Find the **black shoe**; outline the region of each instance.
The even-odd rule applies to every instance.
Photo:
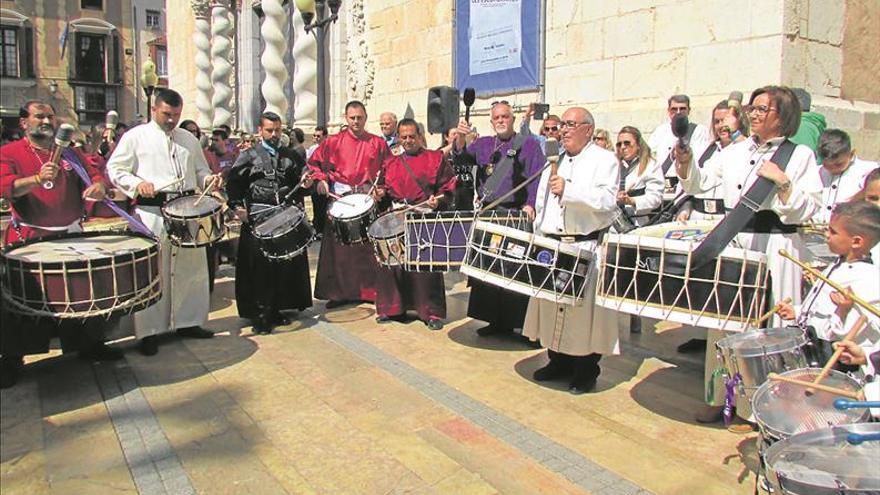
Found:
[[[254,321],[253,328],[253,333],[261,335],[267,335],[273,332],[273,325],[263,318],[260,318]]]
[[[540,382],[552,380],[564,377],[570,375],[572,371],[570,365],[561,359],[551,359],[549,363],[545,366],[536,370],[533,374],[534,380]]]
[[[705,350],[707,342],[706,339],[691,339],[686,342],[682,344],[677,347],[677,352],[682,353],[698,352],[704,350]]]
[[[214,337],[213,333],[198,326],[189,327],[181,328],[177,330],[177,334],[183,337],[201,339],[206,339]]]
[[[393,319],[389,316],[385,315],[378,315],[375,320],[377,324],[386,324],[390,323]]]
[[[445,326],[442,320],[438,318],[430,318],[426,323],[427,328],[433,331],[441,330]]]
[[[22,356],[3,356],[0,360],[0,389],[12,388],[17,382],[24,364]]]
[[[147,356],[152,356],[158,353],[158,340],[157,336],[148,336],[140,340],[139,345],[139,351],[142,355]]]
[[[275,311],[269,321],[274,325],[283,326],[291,324],[291,320],[281,312]]]
[[[501,334],[504,333],[508,333],[512,331],[511,329],[499,327],[490,324],[479,329],[476,332],[479,336],[484,337]]]
[[[103,343],[99,343],[84,350],[79,351],[78,355],[80,359],[99,362],[106,361],[113,361],[121,359],[124,357],[124,353],[120,350],[108,346]]]
[[[572,381],[568,390],[571,394],[575,395],[579,395],[584,394],[590,392],[594,390],[597,384],[597,377],[586,377],[578,379]]]

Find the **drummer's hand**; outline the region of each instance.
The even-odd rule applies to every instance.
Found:
[[[830,299],[837,307],[836,313],[840,318],[841,320],[845,320],[854,303],[851,297],[853,293],[851,287],[846,287],[846,293],[835,291],[830,294]]]
[[[58,165],[54,164],[50,162],[45,162],[41,167],[38,174],[41,183],[54,180],[57,176],[59,169]]]
[[[465,120],[461,120],[456,130],[456,137],[454,143],[453,150],[462,150],[465,146],[465,137],[473,131],[469,123]]]
[[[679,212],[676,218],[676,221],[680,223],[685,223],[689,220],[691,213],[689,210],[684,210]]]
[[[212,188],[218,190],[222,188],[223,184],[223,177],[219,174],[210,175],[206,176],[203,182],[205,189]]]
[[[373,197],[375,201],[379,201],[382,197],[384,197],[386,193],[386,189],[384,187],[378,186],[373,189]]]
[[[436,209],[439,205],[439,198],[433,195],[428,198],[427,203],[426,203],[428,207],[432,209]]]
[[[155,197],[156,193],[154,184],[150,182],[144,181],[139,183],[136,189],[138,195],[147,198],[151,198]]]
[[[325,195],[326,196],[329,192],[329,187],[326,181],[325,180],[321,180],[317,182],[316,188],[316,192],[321,195]]]
[[[248,218],[246,209],[242,207],[236,207],[234,211],[235,216],[243,223],[248,223]]]
[[[764,177],[779,185],[783,184],[789,180],[785,173],[781,170],[777,164],[766,159],[757,172],[757,175]]]
[[[617,202],[620,206],[631,205],[635,204],[634,200],[630,197],[626,191],[619,191],[617,194]]]
[[[82,196],[83,199],[89,199],[97,201],[100,201],[107,197],[107,191],[105,185],[101,182],[96,182],[91,185],[84,190]]]
[[[776,312],[778,316],[784,320],[795,320],[795,313],[793,305],[789,302],[782,301],[777,304],[777,308],[778,308]]]
[[[307,173],[302,177],[301,182],[301,188],[306,189],[307,189],[311,188],[314,183],[314,181],[310,174]]]
[[[555,175],[550,177],[548,184],[549,184],[550,192],[559,197],[562,197],[565,189],[565,179],[559,175]]]
[[[840,356],[840,361],[848,365],[863,365],[867,363],[867,358],[864,349],[858,344],[852,341],[844,340],[832,344],[833,348],[836,350],[843,347],[843,350]]]
[[[688,146],[681,149],[677,143],[672,150],[673,159],[675,163],[677,175],[682,179],[687,179],[688,174],[691,161],[692,161],[693,157],[692,149]]]
[[[526,205],[522,207],[522,211],[526,214],[529,221],[530,222],[534,221],[536,214],[535,210],[532,206],[528,205]]]

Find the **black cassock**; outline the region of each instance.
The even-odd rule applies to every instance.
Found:
[[[241,153],[230,171],[227,188],[231,206],[244,206],[248,211],[248,222],[244,222],[241,229],[236,267],[236,297],[239,316],[253,320],[262,317],[271,317],[273,313],[283,310],[301,310],[312,306],[311,288],[307,250],[290,260],[273,260],[265,257],[252,233],[254,214],[258,208],[253,205],[279,205],[299,181],[305,165],[301,157],[292,149],[280,147],[273,156],[258,142],[250,149]],[[302,208],[302,197],[307,191],[296,192],[292,201]]]

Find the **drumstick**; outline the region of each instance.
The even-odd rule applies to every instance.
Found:
[[[773,373],[769,373],[768,378],[773,381],[779,381],[800,386],[807,388],[811,388],[837,395],[857,400],[861,398],[860,392],[856,391],[843,390],[838,388],[820,384],[815,384],[811,382],[796,379],[780,375]]]
[[[403,209],[401,213],[405,213],[412,210],[426,205],[430,202],[430,197],[429,199],[417,204],[413,205],[410,206],[404,209]]]
[[[757,328],[781,309],[782,304],[790,303],[792,299],[789,297],[787,297],[782,301],[778,303],[769,311],[756,320],[753,325],[756,329]]]
[[[175,180],[174,180],[163,186],[155,189],[156,193],[170,188],[184,181],[184,178],[179,178]]]
[[[198,205],[203,198],[204,198],[206,194],[212,190],[214,185],[216,182],[216,177],[213,177],[206,188],[203,191],[196,200],[193,204],[193,206],[198,206]]]
[[[856,303],[866,309],[877,317],[880,317],[880,307],[874,306],[855,294],[849,294],[849,292],[839,284],[831,280],[819,271],[815,269],[795,258],[784,249],[780,249],[779,254],[800,266],[803,270],[807,271],[821,280],[842,294],[846,294]]]
[[[820,373],[813,381],[814,384],[818,384],[830,374],[831,369],[838,361],[844,350],[843,346],[838,346],[828,361],[822,369]],[[852,341],[867,323],[867,318],[863,315],[858,318],[858,319],[847,334],[842,341]]]
[[[341,203],[347,206],[355,207],[356,205],[353,204],[349,202],[342,200],[343,196],[328,192],[328,196]]]

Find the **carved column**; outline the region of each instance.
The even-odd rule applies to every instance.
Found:
[[[366,38],[367,26],[365,18],[364,6],[365,0],[353,0],[346,3],[347,45],[346,70],[348,77],[348,98],[369,101],[373,93],[373,88],[375,72],[375,66],[370,48]]]
[[[211,77],[214,92],[211,101],[214,113],[212,123],[212,127],[232,124],[230,106],[232,92],[229,80],[232,70],[232,66],[229,60],[231,45],[230,35],[232,31],[232,26],[227,5],[227,0],[215,0],[211,5],[211,58],[213,66]]]
[[[314,34],[304,32],[304,24],[299,10],[297,9],[292,17],[293,21],[294,37],[292,52],[294,61],[293,82],[294,106],[294,119],[298,127],[312,127],[316,125],[317,117],[317,74],[316,70],[317,60],[317,45]]]
[[[283,60],[286,47],[286,28],[287,20],[285,16],[285,11],[280,0],[262,0],[261,6],[265,15],[260,30],[265,44],[265,48],[260,59],[265,73],[265,79],[261,86],[263,96],[266,102],[265,111],[272,111],[283,117],[286,113],[287,103],[284,92],[284,87],[287,77],[287,71]]]
[[[197,116],[197,123],[203,130],[212,128],[213,110],[211,99],[212,87],[211,79],[210,40],[210,24],[208,16],[208,0],[191,0],[191,5],[195,18],[195,32],[193,36],[193,40],[197,50],[195,60],[197,71],[195,81],[197,92],[196,98]]]

